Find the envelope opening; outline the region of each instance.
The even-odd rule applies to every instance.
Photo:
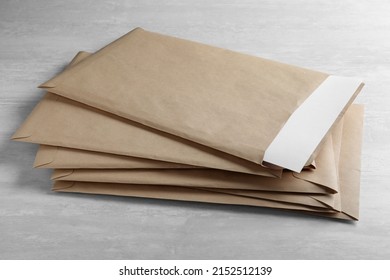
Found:
[[[340,77],[331,75],[296,109],[276,136],[266,150],[263,159],[263,164],[269,166],[277,166],[297,172],[301,172],[306,163],[327,133],[364,85],[360,80],[353,78]]]

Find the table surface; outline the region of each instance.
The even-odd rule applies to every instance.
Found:
[[[307,0],[281,1],[232,0],[224,1],[61,1],[57,0],[27,1],[1,0],[0,8],[0,259],[11,259],[238,259],[390,259],[390,253],[390,128],[389,124],[390,114],[390,1],[311,1]],[[94,51],[137,26],[154,31],[190,39],[226,48],[340,75],[361,77],[367,84],[356,102],[366,104],[361,184],[361,222],[351,223],[276,210],[238,206],[230,206],[79,194],[58,194],[51,192],[50,171],[33,169],[32,165],[37,147],[31,144],[11,142],[10,137],[45,93],[36,86],[58,73],[79,50]]]

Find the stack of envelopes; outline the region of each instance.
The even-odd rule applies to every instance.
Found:
[[[80,51],[63,72],[40,86],[48,91],[13,137],[14,140],[40,144],[34,167],[53,168],[54,191],[88,193],[267,207],[303,211],[324,216],[354,220],[358,220],[359,208],[360,161],[363,117],[363,106],[351,104],[363,86],[360,80],[336,76],[147,31],[137,28],[93,54]]]

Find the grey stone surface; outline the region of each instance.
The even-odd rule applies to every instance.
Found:
[[[60,1],[56,0],[28,1],[1,0],[0,5],[0,244],[0,259],[167,259],[253,258],[258,259],[390,259],[390,171],[390,109],[390,1],[379,1],[279,1],[232,0],[224,1]],[[49,171],[32,169],[36,145],[15,143],[8,140],[44,93],[35,87],[59,72],[78,50],[94,51],[137,26],[210,44],[341,75],[361,76],[367,84],[357,102],[366,104],[365,128],[362,166],[361,221],[355,224],[267,209],[88,195],[56,194],[50,191]]]

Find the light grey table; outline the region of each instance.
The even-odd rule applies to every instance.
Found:
[[[209,1],[75,1],[23,1],[1,0],[0,6],[0,259],[59,259],[122,259],[176,258],[181,259],[205,258],[306,259],[390,259],[390,125],[390,1],[353,1],[261,1],[249,0]],[[361,187],[361,221],[354,224],[274,210],[246,207],[239,207],[89,195],[55,194],[50,191],[49,171],[32,169],[36,145],[10,142],[9,138],[44,94],[35,87],[59,72],[78,50],[94,51],[137,26],[156,31],[285,62],[341,75],[362,77],[367,84],[357,102],[366,104],[366,108]]]

